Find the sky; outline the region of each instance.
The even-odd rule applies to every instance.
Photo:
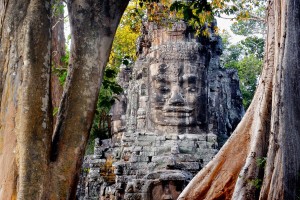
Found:
[[[217,24],[220,32],[221,34],[223,30],[224,30],[228,31],[231,36],[232,36],[230,42],[234,44],[235,44],[244,39],[245,39],[245,36],[242,36],[236,35],[230,30],[230,26],[234,23],[234,21],[230,19],[220,18],[221,17],[216,17],[217,21]]]

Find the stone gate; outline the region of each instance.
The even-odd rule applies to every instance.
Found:
[[[139,40],[138,49],[139,57],[133,67],[122,67],[119,76],[119,83],[124,87],[124,93],[119,97],[120,101],[115,104],[111,112],[113,121],[112,128],[113,137],[108,140],[96,141],[95,155],[85,158],[84,168],[77,195],[79,199],[142,199],[146,200],[157,199],[176,199],[185,186],[202,167],[210,161],[230,135],[244,114],[238,76],[235,70],[223,68],[220,64],[220,56],[222,52],[222,45],[221,38],[214,32],[216,23],[207,26],[209,33],[209,37],[196,37],[193,30],[188,27],[185,22],[175,22],[171,28],[161,27],[149,22]]]

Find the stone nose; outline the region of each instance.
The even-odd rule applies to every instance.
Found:
[[[180,93],[178,88],[177,87],[174,91],[173,93],[172,91],[171,97],[168,102],[170,106],[171,105],[176,106],[180,106],[184,105],[184,99],[181,93]]]

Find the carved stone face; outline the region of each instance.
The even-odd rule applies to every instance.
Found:
[[[197,71],[199,70],[199,64],[193,64],[188,61],[182,62],[174,62],[174,61],[167,64],[162,63],[152,64],[149,69],[150,75],[150,91],[149,95],[150,99],[150,106],[149,110],[150,114],[150,118],[153,123],[165,126],[194,126],[197,122],[197,118],[196,114],[199,109],[201,80]]]

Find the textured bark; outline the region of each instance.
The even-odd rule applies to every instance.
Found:
[[[47,170],[47,159],[51,135],[50,131],[42,127],[49,127],[50,120],[47,112],[48,96],[49,88],[47,87],[49,80],[49,60],[50,56],[49,51],[50,46],[48,42],[50,38],[49,29],[49,21],[47,15],[49,12],[49,2],[45,1],[1,1],[2,6],[6,9],[1,9],[1,48],[0,57],[2,93],[1,100],[1,130],[0,137],[2,137],[3,142],[0,167],[1,174],[0,181],[1,185],[0,192],[0,198],[5,199],[18,198],[23,199],[28,193],[33,194],[32,198],[38,197],[40,193],[36,190],[44,190],[45,175]],[[37,180],[41,185],[34,184]],[[46,6],[48,2],[48,10]]]
[[[300,82],[297,78],[300,68],[299,59],[300,45],[299,40],[300,4],[300,0],[289,0],[283,1],[275,0],[269,2],[268,13],[268,27],[266,51],[264,67],[259,85],[251,105],[235,132],[216,156],[190,183],[180,195],[179,199],[250,199],[268,199],[272,200],[277,199],[298,199],[300,191],[299,189],[300,153],[300,123],[300,107],[299,103],[300,95]],[[265,168],[257,164],[257,159],[266,158],[266,164]],[[258,181],[262,181],[262,187],[259,187]]]
[[[53,128],[51,104],[50,79],[51,65],[50,61],[51,47],[51,39],[50,2],[42,0],[1,0],[0,5],[0,90],[1,97],[0,162],[0,199],[74,199],[77,177],[91,125],[103,71],[108,58],[114,34],[122,14],[129,1],[107,0],[94,2],[81,0],[69,1],[68,5],[70,14],[72,34],[72,42],[70,66],[67,83],[60,106],[56,128],[53,133]]]
[[[51,62],[52,66],[51,67],[56,69],[67,68],[66,63],[63,62],[62,59],[65,55],[65,47],[66,43],[64,33],[64,12],[58,12],[52,14],[51,27]],[[63,87],[60,83],[58,77],[58,75],[52,72],[51,75],[51,100],[53,109],[57,109],[59,106],[63,91]],[[58,2],[57,3],[57,4],[62,5],[62,1]],[[56,121],[55,119],[57,118],[54,118],[54,125]]]
[[[55,182],[53,190],[53,194],[70,198],[75,194],[75,190],[68,191],[68,189],[75,189],[77,181],[75,174],[79,173],[85,148],[93,117],[103,72],[108,59],[114,35],[121,16],[127,5],[128,1],[111,0],[97,1],[90,1],[76,0],[68,2],[68,8],[70,17],[72,41],[70,65],[67,80],[60,107],[55,131],[54,133],[51,158],[52,162],[52,176]]]

